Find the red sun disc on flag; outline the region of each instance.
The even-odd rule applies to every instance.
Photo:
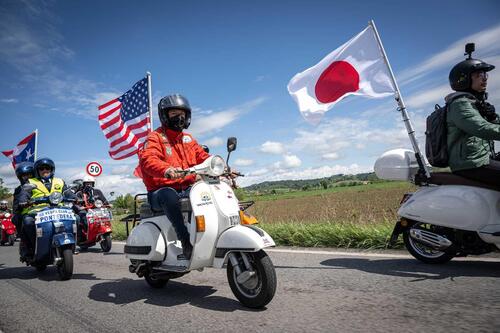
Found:
[[[97,162],[89,162],[91,163],[87,164],[86,169],[87,174],[93,177],[98,177],[102,172],[102,166]]]
[[[315,88],[315,94],[318,101],[322,103],[331,103],[336,101],[346,94],[352,92],[356,92],[359,88],[359,84],[360,80],[359,75],[355,68],[349,63],[345,61],[334,61],[322,73],[316,83]]]

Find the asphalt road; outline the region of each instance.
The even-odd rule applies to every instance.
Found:
[[[308,250],[300,252],[277,248],[269,252],[277,272],[278,286],[275,298],[265,309],[257,311],[245,308],[234,297],[227,282],[225,270],[206,269],[202,272],[195,271],[179,279],[171,280],[165,288],[160,290],[150,289],[143,280],[128,272],[128,263],[123,254],[123,244],[114,244],[110,254],[103,254],[97,246],[75,257],[74,279],[60,282],[55,267],[49,267],[44,273],[37,273],[34,268],[23,266],[18,262],[17,247],[0,246],[0,330],[7,332],[252,332],[500,332],[500,257],[480,257],[455,260],[445,265],[431,266],[420,263],[402,253],[367,254]]]

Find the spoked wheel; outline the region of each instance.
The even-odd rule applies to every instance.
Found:
[[[163,278],[161,279],[150,275],[150,272],[148,272],[144,274],[144,276],[145,280],[150,287],[157,289],[163,288],[168,282],[170,280],[167,278]]]
[[[104,252],[109,252],[111,249],[112,245],[112,241],[111,234],[108,233],[103,236],[103,238],[100,243],[101,248],[103,251]]]
[[[9,234],[8,241],[9,245],[12,246],[14,245],[16,238],[14,234],[10,235]]]
[[[72,277],[73,271],[73,254],[72,250],[73,249],[67,248],[63,250],[62,255],[62,260],[57,267],[58,272],[61,279],[62,280],[68,280]]]
[[[427,245],[421,243],[414,239],[410,235],[410,229],[407,229],[403,234],[403,238],[405,246],[412,256],[421,261],[425,263],[432,264],[440,264],[445,263],[449,261],[455,256],[456,252],[450,249],[446,251],[440,251],[433,248]],[[430,224],[428,224],[419,222],[415,224],[410,228],[417,229],[420,229],[436,233],[438,233],[435,229],[436,227]],[[444,238],[446,236],[441,234]]]
[[[275,270],[271,260],[263,250],[252,253],[235,253],[238,259],[239,265],[243,272],[240,276],[240,283],[234,267],[229,260],[227,265],[227,277],[232,291],[238,300],[244,305],[251,308],[261,308],[268,304],[273,299],[276,289],[277,280]],[[247,257],[251,267],[251,272],[245,271],[246,267],[242,255]],[[247,276],[243,277],[245,273]]]

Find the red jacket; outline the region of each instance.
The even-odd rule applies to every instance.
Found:
[[[195,181],[196,175],[191,175],[181,178],[171,180],[164,177],[166,170],[170,167],[185,169],[201,163],[210,156],[202,148],[191,135],[183,132],[178,132],[160,127],[148,135],[146,142],[143,148],[139,153],[139,163],[141,168],[143,181],[148,191],[153,191],[163,187],[171,187],[177,190],[182,190],[192,185]]]

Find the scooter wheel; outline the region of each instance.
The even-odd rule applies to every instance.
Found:
[[[38,265],[36,265],[35,268],[38,272],[42,272],[46,270],[47,266],[48,265],[42,264]]]
[[[169,279],[160,279],[153,277],[151,277],[149,272],[148,272],[144,274],[144,276],[145,280],[149,286],[156,289],[160,289],[162,288],[168,283]]]
[[[442,264],[447,262],[454,258],[455,252],[450,250],[446,251],[441,251],[435,250],[425,245],[420,243],[413,239],[410,235],[410,231],[406,230],[403,234],[403,238],[404,242],[406,248],[412,256],[421,261],[428,264]],[[424,226],[420,223],[416,223],[412,228]]]
[[[111,250],[112,244],[112,239],[110,234],[107,234],[103,236],[103,240],[100,243],[101,248],[103,251],[104,252],[108,252]]]
[[[271,260],[267,254],[263,250],[253,253],[244,253],[248,258],[253,270],[256,273],[246,281],[240,284],[237,279],[236,272],[231,263],[228,263],[227,268],[227,275],[229,284],[233,293],[242,304],[250,308],[261,308],[268,304],[273,299],[276,289],[277,282],[275,270]],[[244,267],[244,264],[240,254],[239,257],[240,267]]]
[[[72,277],[73,271],[73,254],[72,249],[68,248],[65,248],[62,253],[62,257],[63,259],[62,261],[57,268],[58,272],[60,276],[61,280],[68,280]]]
[[[16,238],[15,235],[9,235],[9,237],[8,241],[10,246],[13,246],[15,242]]]

